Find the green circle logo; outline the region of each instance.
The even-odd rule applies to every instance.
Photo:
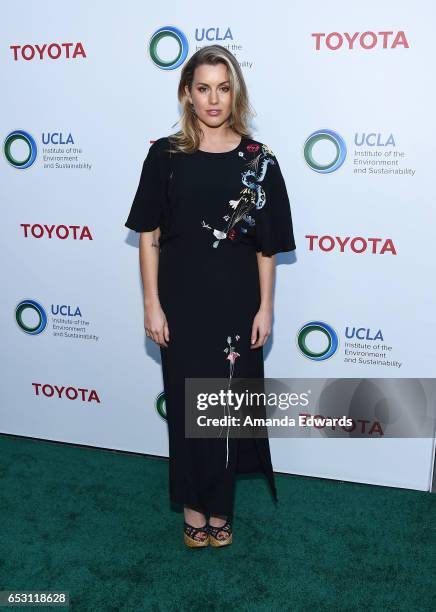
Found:
[[[35,300],[27,299],[22,301],[16,306],[15,313],[15,318],[17,323],[21,330],[30,335],[38,335],[46,328],[47,322],[47,316],[45,311],[41,304],[37,303]],[[25,323],[23,319],[23,313],[30,311],[37,314],[37,323],[32,326]]]
[[[336,171],[345,161],[347,151],[345,141],[338,133],[328,129],[322,129],[314,132],[308,137],[304,144],[304,159],[311,169],[319,173],[330,173]],[[313,152],[315,145],[322,141],[326,141],[332,143],[335,149],[335,154],[332,160],[326,164],[322,164],[315,159]]]
[[[37,147],[35,139],[29,133],[22,130],[14,130],[13,132],[9,133],[5,139],[3,148],[6,159],[13,167],[20,169],[25,169],[31,166],[35,161],[37,154]],[[13,145],[18,142],[25,144],[26,152],[22,158],[15,157],[12,150]]]
[[[156,397],[155,404],[155,405],[157,412],[161,418],[167,420],[166,406],[165,401],[165,395],[163,391]]]
[[[315,361],[323,361],[329,359],[337,350],[339,345],[339,341],[337,333],[329,324],[321,321],[311,321],[302,326],[297,335],[297,345],[303,355],[308,358]],[[317,352],[309,348],[307,341],[309,335],[314,332],[320,332],[327,340],[327,346],[322,350]]]
[[[188,41],[184,33],[174,26],[163,26],[152,34],[149,44],[149,50],[150,56],[154,64],[161,69],[166,70],[173,70],[179,67],[185,60],[187,56],[189,48]],[[175,57],[169,60],[165,60],[159,56],[158,49],[159,43],[166,38],[170,38],[176,41],[178,46],[178,51],[175,56]]]

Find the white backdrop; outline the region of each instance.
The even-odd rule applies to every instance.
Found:
[[[124,227],[150,142],[176,131],[179,114],[176,92],[181,66],[167,69],[155,64],[148,48],[155,32],[170,25],[185,42],[188,57],[203,44],[228,44],[241,64],[256,114],[253,136],[269,145],[277,156],[288,186],[295,228],[297,255],[278,255],[274,331],[265,351],[267,377],[434,377],[436,355],[434,226],[436,219],[431,157],[434,105],[432,25],[436,10],[432,2],[384,1],[367,0],[365,10],[337,0],[327,3],[271,2],[255,0],[248,6],[223,0],[214,16],[205,3],[167,3],[162,7],[131,0],[122,3],[79,0],[70,6],[32,0],[23,8],[11,4],[3,10],[1,68],[7,90],[2,97],[3,160],[0,164],[3,208],[2,233],[5,290],[1,294],[1,329],[5,347],[0,428],[1,432],[167,456],[166,422],[157,409],[162,382],[158,348],[144,336],[141,284],[138,261],[138,236]],[[278,471],[425,490],[430,488],[433,440],[271,439],[274,469]],[[306,354],[299,349],[296,339],[303,324],[318,320],[332,327],[340,344],[331,358],[315,360],[308,353],[324,349],[325,335],[315,331],[308,335]],[[345,343],[357,340],[384,354],[375,363],[345,362]],[[171,62],[179,52],[176,39],[166,36],[157,44],[158,57]],[[330,130],[345,159],[335,170],[318,172],[314,164],[329,165],[337,151],[326,130]],[[312,149],[312,161],[303,154],[306,140],[319,129],[323,133]],[[48,317],[41,333],[28,333],[41,318]],[[365,339],[345,337],[360,328]],[[37,156],[21,167],[32,150]]]

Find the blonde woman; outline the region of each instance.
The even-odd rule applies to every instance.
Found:
[[[263,378],[264,374],[263,346],[271,333],[273,309],[273,288],[276,253],[295,249],[289,198],[277,159],[270,147],[250,137],[248,122],[252,113],[242,72],[234,56],[221,45],[210,45],[199,50],[186,63],[181,73],[177,96],[182,107],[181,128],[177,133],[157,139],[150,147],[143,165],[138,188],[125,226],[140,233],[139,252],[144,294],[146,335],[160,346],[169,438],[169,501],[184,509],[184,542],[189,547],[222,546],[231,544],[235,478],[238,473],[257,472],[266,474],[273,496],[277,500],[268,438],[241,438],[225,436],[210,438],[185,437],[185,378]]]

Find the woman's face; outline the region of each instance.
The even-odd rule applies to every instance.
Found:
[[[185,91],[190,102],[194,105],[194,109],[199,121],[210,127],[218,127],[227,121],[231,113],[232,94],[230,90],[230,83],[228,79],[228,73],[227,66],[221,62],[215,65],[202,64],[195,69],[191,93],[186,85]]]

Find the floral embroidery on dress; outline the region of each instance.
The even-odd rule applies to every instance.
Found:
[[[227,355],[226,359],[230,361],[229,366],[229,379],[227,388],[227,392],[230,388],[231,382],[233,377],[235,362],[240,353],[236,352],[235,348],[232,344],[232,337],[228,335],[227,340],[227,347],[223,350]],[[227,424],[226,447],[226,468],[228,467],[229,447],[229,423]],[[230,413],[228,409],[228,404],[227,402],[228,396],[226,396],[226,404],[224,408],[224,416],[226,416],[226,411],[229,419],[230,417]],[[240,337],[239,335],[235,335],[235,341],[239,341]]]
[[[223,230],[219,229],[213,228],[203,220],[202,227],[211,230],[216,239],[213,243],[213,247],[217,248],[221,240],[226,239],[233,240],[237,237],[235,226],[239,221],[243,221],[250,227],[255,226],[255,221],[252,216],[248,214],[252,209],[261,210],[265,205],[267,200],[265,191],[261,184],[266,175],[269,164],[275,164],[275,156],[272,150],[266,144],[253,143],[249,143],[246,148],[248,152],[257,154],[245,164],[246,169],[241,173],[241,181],[243,186],[237,199],[228,202],[231,209],[230,213],[222,217],[228,223]],[[240,227],[241,233],[246,233],[248,228]],[[241,157],[245,158],[243,153]]]

